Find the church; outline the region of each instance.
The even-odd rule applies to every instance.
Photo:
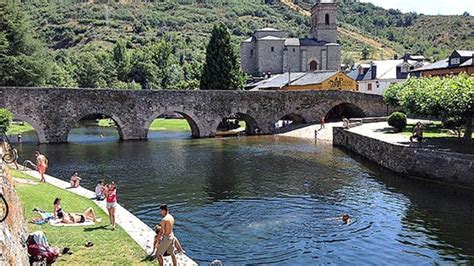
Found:
[[[311,28],[309,37],[305,38],[287,38],[287,34],[283,31],[277,29],[269,28],[259,29],[249,38],[241,43],[240,51],[241,59],[241,68],[243,72],[255,77],[277,74],[281,74],[287,72],[307,72],[321,70],[340,70],[341,63],[340,54],[340,47],[337,43],[337,4],[336,0],[317,0],[311,11]]]

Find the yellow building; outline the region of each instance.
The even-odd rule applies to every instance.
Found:
[[[303,73],[299,72],[295,73],[285,73],[278,75],[276,75],[268,79],[247,86],[251,89],[256,90],[342,90],[357,91],[357,82],[342,71],[315,71],[313,72]]]

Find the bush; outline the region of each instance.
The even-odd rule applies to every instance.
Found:
[[[12,120],[12,113],[9,111],[5,109],[0,109],[0,128],[4,128],[7,132],[11,124]]]
[[[391,114],[388,120],[388,124],[393,127],[395,128],[396,132],[400,132],[404,130],[402,129],[405,129],[407,125],[407,118],[405,114],[400,112],[395,112]]]

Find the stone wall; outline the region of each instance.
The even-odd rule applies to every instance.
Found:
[[[333,145],[343,147],[356,153],[376,163],[397,173],[409,176],[419,177],[445,183],[467,187],[474,188],[474,155],[445,152],[394,144],[367,137],[344,129],[340,128],[333,128]]]
[[[4,222],[0,223],[0,265],[29,265],[26,246],[24,245],[28,235],[21,206],[15,189],[13,185],[13,181],[11,176],[5,173],[3,164],[0,163],[0,190],[7,202],[9,207],[9,213],[7,218]]]

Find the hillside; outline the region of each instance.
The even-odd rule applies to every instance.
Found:
[[[140,46],[163,37],[174,39],[184,39],[187,44],[186,53],[202,58],[202,52],[212,25],[217,22],[223,22],[230,28],[235,39],[235,43],[249,36],[255,29],[270,26],[288,30],[291,36],[306,36],[309,26],[308,17],[313,0],[280,0],[273,4],[265,4],[261,1],[231,0],[224,3],[197,4],[192,1],[163,1],[146,4],[129,0],[123,0],[116,3],[106,5],[94,3],[43,3],[29,4],[25,6],[34,20],[40,34],[52,49],[77,48],[89,45],[110,46],[118,37],[127,39],[132,47]],[[353,0],[344,0],[339,2],[339,33],[343,51],[350,54],[357,60],[365,46],[370,49],[370,58],[379,59],[383,50],[383,58],[392,58],[394,54],[409,52],[416,54],[422,54],[434,60],[442,58],[454,48],[467,49],[474,47],[474,16],[428,16],[383,9],[368,3],[363,3]]]
[[[205,49],[212,27],[217,23],[224,23],[230,31],[236,52],[241,41],[247,38],[257,29],[267,27],[279,28],[288,32],[290,37],[307,36],[310,28],[308,14],[314,0],[228,0],[224,1],[198,0],[166,0],[142,2],[135,0],[108,1],[103,0],[85,2],[71,1],[26,1],[17,8],[27,15],[24,22],[32,26],[33,37],[41,41],[48,49],[44,52],[52,58],[51,69],[44,69],[45,78],[32,76],[31,81],[18,83],[15,77],[29,73],[20,67],[14,71],[7,84],[47,84],[53,86],[76,86],[130,88],[161,88],[174,89],[195,88],[198,83],[205,55]],[[404,14],[396,10],[388,10],[352,0],[340,0],[338,18],[339,41],[343,52],[343,61],[360,61],[363,51],[366,55],[365,60],[388,58],[406,53],[423,54],[433,60],[442,58],[453,49],[472,49],[474,45],[474,18],[470,16],[426,16],[413,13]],[[42,65],[46,65],[35,59],[27,63]],[[40,50],[31,55],[37,58],[44,53]],[[117,64],[122,64],[121,69],[117,69]]]

